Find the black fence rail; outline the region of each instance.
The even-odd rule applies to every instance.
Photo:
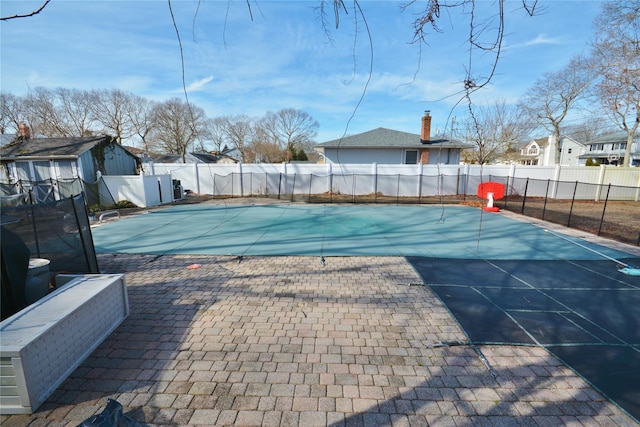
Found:
[[[85,201],[91,210],[100,210],[115,203],[114,199],[106,186],[102,180],[91,183],[78,178],[73,179],[49,179],[41,181],[36,181],[20,180],[12,184],[0,183],[0,207],[12,207],[54,202],[54,201],[61,200],[83,193]]]
[[[512,179],[511,186],[504,199],[496,204],[502,208],[528,216],[574,228],[629,244],[640,245],[640,188],[620,186],[610,184],[604,185],[544,180],[520,179]],[[553,196],[558,193],[571,194],[571,198],[558,198]],[[530,192],[538,195],[543,188],[543,196],[529,196]]]
[[[608,184],[604,185],[501,176],[441,175],[434,176],[398,175],[335,175],[331,176],[240,173],[214,175],[212,196],[216,198],[263,197],[297,202],[318,203],[379,203],[408,204],[465,204],[475,206],[486,205],[487,201],[477,197],[478,186],[484,182],[501,182],[505,189],[504,199],[494,201],[495,206],[528,216],[560,224],[635,245],[640,245],[640,187],[631,187]]]
[[[627,243],[640,245],[640,187],[520,178],[506,176],[457,174],[453,175],[400,175],[336,174],[330,175],[263,173],[246,172],[223,175],[214,174],[200,182],[203,193],[216,198],[261,197],[308,203],[383,203],[406,204],[465,204],[480,206],[487,202],[477,196],[478,186],[485,182],[501,182],[505,188],[505,198],[494,201],[497,207],[582,230]],[[0,184],[0,202],[3,207],[45,203],[82,192],[90,212],[97,211],[116,203],[103,182],[89,183],[76,178],[75,180],[50,180],[39,182],[23,181],[13,184]]]
[[[31,257],[44,258],[50,260],[50,271],[65,271],[73,273],[99,273],[85,202],[82,194],[69,198],[56,201],[2,209],[2,232],[7,231],[18,237],[29,249]],[[4,235],[1,240],[6,240]]]

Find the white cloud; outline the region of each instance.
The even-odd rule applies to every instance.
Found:
[[[514,49],[532,47],[543,45],[560,45],[564,43],[563,39],[559,37],[549,37],[547,34],[543,33],[538,35],[534,38],[520,43],[518,43],[511,45],[507,45],[505,49]]]
[[[213,80],[215,78],[211,75],[206,77],[199,80],[197,80],[193,82],[186,87],[187,92],[194,92],[202,90],[204,86]]]

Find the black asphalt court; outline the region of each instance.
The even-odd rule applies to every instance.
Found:
[[[617,264],[609,260],[498,260],[407,257],[424,281],[451,311],[469,338],[470,344],[515,345],[535,345],[542,346],[636,419],[640,421],[640,277],[619,273]],[[619,260],[631,266],[640,266],[640,258],[626,258]]]

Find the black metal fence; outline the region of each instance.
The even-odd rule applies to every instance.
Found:
[[[28,248],[31,257],[49,259],[51,272],[90,273],[95,273],[99,272],[85,201],[82,194],[73,197],[51,202],[12,207],[6,207],[2,209],[2,240],[5,240],[5,231],[18,238]]]
[[[477,196],[478,186],[484,182],[501,182],[505,187],[505,198],[495,201],[495,206],[528,216],[560,224],[635,245],[640,245],[640,187],[631,187],[608,184],[604,185],[500,176],[440,175],[436,176],[416,175],[337,175],[331,176],[240,173],[213,175],[212,196],[216,198],[255,197],[273,198],[295,202],[320,203],[384,203],[407,204],[466,204],[480,206],[487,202]]]
[[[114,199],[102,179],[92,183],[83,180],[79,178],[73,179],[49,179],[41,181],[35,181],[21,180],[11,184],[4,183],[0,183],[0,206],[5,207],[12,207],[29,205],[43,203],[47,203],[75,196],[82,193],[84,194],[86,203],[90,210],[100,210],[115,203]]]
[[[477,197],[478,186],[484,182],[501,182],[505,187],[505,197],[495,202],[498,207],[533,217],[557,223],[636,245],[640,245],[640,187],[596,184],[489,175],[378,175],[356,174],[326,175],[303,174],[249,173],[213,174],[209,183],[202,183],[206,193],[217,198],[250,197],[266,197],[296,202],[319,203],[463,204],[480,205],[487,202]],[[0,184],[0,202],[3,207],[45,203],[62,197],[83,192],[90,212],[101,210],[115,203],[106,185],[101,180],[91,184],[75,178],[75,180],[50,180],[39,182],[21,181],[13,185]]]

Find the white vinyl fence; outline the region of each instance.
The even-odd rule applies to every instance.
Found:
[[[497,181],[505,184],[508,195],[565,199],[599,200],[604,198],[606,192],[610,200],[640,200],[640,168],[625,168],[610,166],[591,167],[496,165],[483,166],[475,165],[391,165],[369,164],[241,164],[229,165],[201,164],[149,163],[145,165],[145,174],[171,175],[172,179],[179,180],[183,188],[198,194],[235,197],[262,196],[339,194],[344,195],[375,195],[399,197],[423,197],[465,195],[475,195],[479,184],[488,181]]]

